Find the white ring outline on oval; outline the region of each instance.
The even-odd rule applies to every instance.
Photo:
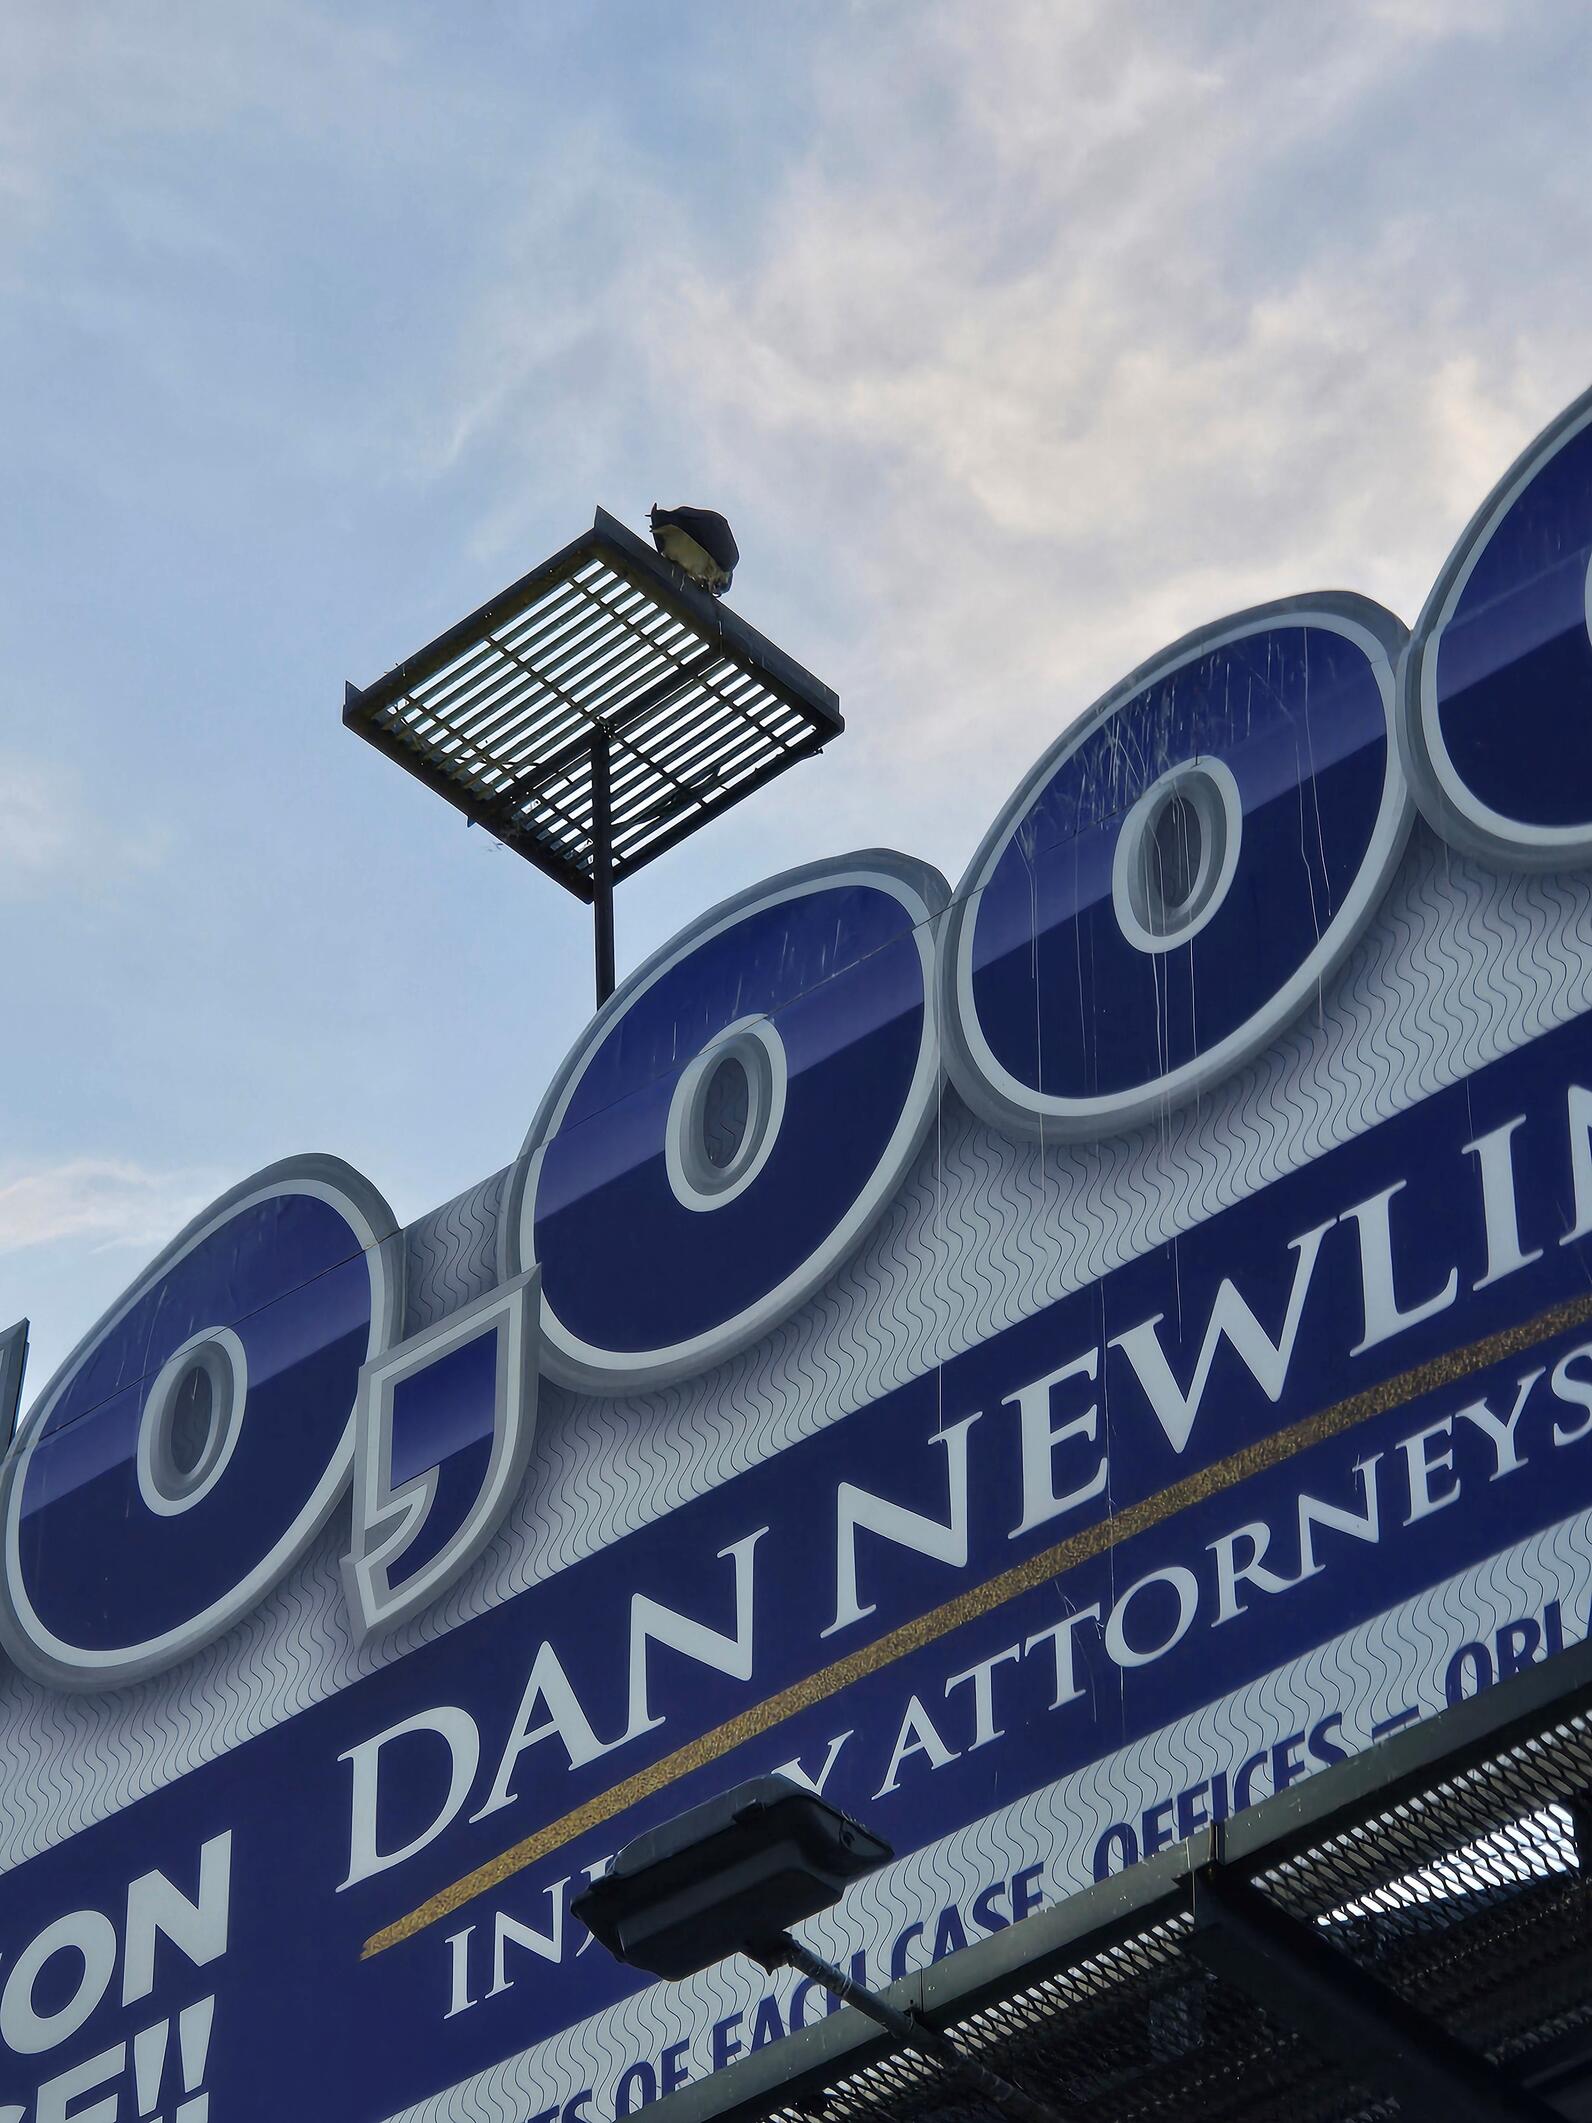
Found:
[[[665,1162],[670,1187],[680,1205],[707,1214],[736,1200],[759,1176],[772,1152],[783,1119],[788,1081],[788,1064],[782,1039],[767,1015],[759,1014],[740,1019],[723,1029],[682,1072],[673,1096],[666,1125]],[[724,1058],[739,1059],[749,1044],[755,1044],[766,1066],[767,1076],[742,1064],[750,1094],[746,1131],[720,1187],[700,1187],[688,1171],[686,1139],[696,1128],[700,1100],[705,1094],[708,1080]]]
[[[1443,735],[1437,700],[1436,668],[1441,641],[1476,565],[1520,494],[1551,461],[1592,422],[1592,391],[1583,395],[1532,441],[1472,519],[1455,546],[1414,629],[1410,654],[1417,670],[1418,702],[1413,704],[1419,732],[1406,732],[1408,778],[1420,794],[1429,794],[1441,815],[1430,820],[1441,835],[1462,850],[1488,860],[1513,857],[1518,865],[1552,869],[1555,857],[1582,862],[1592,851],[1592,820],[1573,826],[1535,826],[1490,807],[1471,791],[1456,767]],[[1589,638],[1592,634],[1592,562],[1590,558],[1584,601]]]
[[[1162,954],[1187,943],[1213,919],[1228,895],[1237,866],[1242,834],[1242,798],[1235,778],[1225,762],[1213,755],[1196,755],[1160,776],[1134,803],[1122,825],[1112,865],[1112,899],[1119,927],[1130,946],[1148,954]],[[1198,902],[1196,914],[1176,928],[1157,933],[1141,922],[1133,902],[1130,871],[1141,861],[1151,825],[1167,797],[1178,795],[1191,802],[1184,790],[1193,782],[1214,788],[1224,819],[1222,858],[1214,882],[1210,882],[1210,837],[1202,832],[1200,875],[1184,903]]]
[[[365,1362],[386,1350],[398,1323],[402,1299],[401,1255],[393,1243],[400,1229],[375,1185],[340,1159],[315,1153],[269,1166],[223,1194],[190,1223],[74,1348],[46,1386],[0,1469],[0,1644],[23,1672],[55,1689],[94,1690],[131,1685],[181,1662],[238,1622],[267,1594],[323,1529],[352,1477],[355,1403],[319,1482],[291,1525],[245,1579],[201,1612],[155,1638],[106,1652],[68,1644],[46,1627],[24,1591],[20,1565],[20,1508],[25,1475],[52,1408],[90,1352],[163,1277],[226,1221],[263,1202],[296,1193],[325,1201],[345,1219],[364,1257],[371,1290],[371,1318]]]
[[[140,1493],[147,1508],[158,1517],[177,1517],[195,1507],[216,1487],[232,1458],[240,1437],[247,1397],[248,1366],[244,1345],[230,1326],[202,1330],[177,1349],[157,1373],[140,1416],[136,1463]],[[226,1364],[225,1397],[213,1399],[210,1435],[189,1479],[191,1485],[175,1493],[161,1487],[156,1461],[156,1443],[167,1427],[176,1390],[197,1357],[206,1358],[212,1349],[220,1352]],[[215,1391],[215,1375],[208,1362],[205,1367]]]
[[[961,1095],[980,1117],[1036,1138],[1052,1132],[1059,1139],[1087,1141],[1127,1132],[1237,1070],[1276,1037],[1345,956],[1389,884],[1415,815],[1397,743],[1397,689],[1388,644],[1346,608],[1373,612],[1407,642],[1407,632],[1394,615],[1351,592],[1283,600],[1194,631],[1127,677],[1042,755],[1004,807],[972,859],[942,927],[950,978],[941,977],[946,1006],[946,1063]],[[1348,639],[1365,654],[1383,702],[1387,739],[1382,797],[1360,868],[1344,904],[1290,981],[1215,1047],[1140,1087],[1086,1099],[1067,1099],[1025,1086],[1004,1068],[984,1039],[972,998],[971,951],[976,905],[1002,856],[1043,789],[1089,735],[1134,698],[1199,655],[1280,628],[1314,626]]]
[[[935,1115],[942,1072],[937,1010],[938,924],[949,901],[949,886],[931,865],[889,850],[866,850],[782,873],[705,912],[630,976],[598,1012],[546,1093],[511,1176],[503,1218],[505,1276],[540,1264],[534,1246],[536,1188],[543,1159],[586,1068],[618,1016],[690,952],[766,908],[850,885],[883,892],[907,908],[923,977],[923,1025],[918,1054],[897,1122],[868,1179],[818,1254],[809,1255],[764,1297],[730,1319],[683,1341],[649,1351],[611,1352],[588,1343],[564,1327],[543,1290],[541,1372],[559,1385],[593,1395],[642,1391],[705,1371],[751,1345],[809,1297],[842,1263],[898,1189]],[[858,970],[864,958],[830,978]]]

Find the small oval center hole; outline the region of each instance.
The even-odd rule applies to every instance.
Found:
[[[201,1463],[210,1441],[215,1415],[215,1395],[208,1367],[197,1362],[180,1381],[173,1402],[168,1434],[168,1448],[173,1469],[184,1479],[192,1475]]]
[[[745,1065],[737,1055],[728,1054],[717,1063],[707,1084],[702,1106],[703,1146],[710,1165],[724,1171],[732,1164],[744,1142],[749,1119],[751,1089]]]
[[[1173,792],[1161,808],[1152,827],[1150,851],[1153,887],[1163,925],[1187,906],[1197,889],[1203,849],[1203,829],[1197,808],[1184,794]]]

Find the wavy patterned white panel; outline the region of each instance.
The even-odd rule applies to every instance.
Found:
[[[1342,1713],[1342,1743],[1351,1753],[1369,1745],[1376,1722],[1413,1703],[1425,1715],[1445,1707],[1444,1677],[1449,1658],[1465,1642],[1487,1638],[1504,1622],[1561,1601],[1568,1637],[1585,1634],[1592,1513],[1579,1515],[1449,1580],[1231,1695],[889,1867],[852,1890],[839,1908],[798,1928],[815,1951],[843,1965],[860,1942],[867,1948],[871,1980],[886,1978],[890,1945],[909,1923],[932,1923],[939,1909],[956,1902],[965,1913],[979,1887],[1040,1864],[1048,1902],[1091,1881],[1094,1842],[1114,1821],[1133,1820],[1158,1802],[1335,1711]],[[390,2119],[388,2123],[512,2123],[594,2087],[598,2112],[609,2112],[620,2073],[637,2057],[656,2060],[666,2045],[695,2037],[690,2057],[693,2078],[711,2068],[705,2030],[712,2020],[737,2012],[747,2015],[771,1988],[785,2010],[795,1983],[787,1974],[773,1980],[740,1958],[681,1985],[656,1986]],[[907,1972],[927,1964],[921,1940]]]
[[[1419,826],[1398,877],[1367,934],[1315,1011],[1214,1098],[1128,1137],[1079,1147],[1014,1143],[976,1122],[952,1095],[917,1167],[856,1256],[799,1315],[718,1372],[625,1401],[583,1400],[544,1386],[532,1470],[497,1540],[440,1603],[387,1643],[353,1649],[329,1537],[247,1622],[184,1666],[135,1690],[101,1698],[55,1695],[0,1668],[0,1730],[15,1773],[0,1781],[0,1870],[33,1855],[328,1695],[412,1645],[434,1638],[1179,1233],[1535,1036],[1592,1008],[1592,898],[1583,877],[1501,875],[1456,856]],[[475,1259],[497,1176],[449,1207]],[[435,1250],[448,1210],[415,1227],[429,1292],[454,1272]]]
[[[407,1338],[453,1314],[496,1285],[498,1219],[509,1168],[504,1168],[411,1224],[404,1233],[405,1318],[402,1338]]]

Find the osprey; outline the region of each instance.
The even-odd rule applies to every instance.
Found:
[[[729,588],[739,557],[737,545],[726,519],[716,512],[690,507],[663,509],[654,504],[648,513],[653,539],[661,555],[686,573],[693,581],[717,597]]]

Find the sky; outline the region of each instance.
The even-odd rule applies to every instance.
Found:
[[[0,1321],[33,1320],[28,1397],[169,1236],[223,1189],[279,1156],[331,1150],[366,1173],[407,1221],[510,1160],[591,1005],[587,913],[341,728],[341,701],[583,529],[598,503],[640,530],[653,500],[723,509],[743,553],[730,603],[841,694],[848,734],[627,885],[617,903],[620,975],[704,908],[764,875],[852,847],[896,846],[957,877],[1031,760],[1121,675],[1191,627],[1263,599],[1327,587],[1360,590],[1412,622],[1447,552],[1496,477],[1592,375],[1592,11],[1557,0],[1105,0],[425,0],[8,0],[0,25],[0,1259]]]

